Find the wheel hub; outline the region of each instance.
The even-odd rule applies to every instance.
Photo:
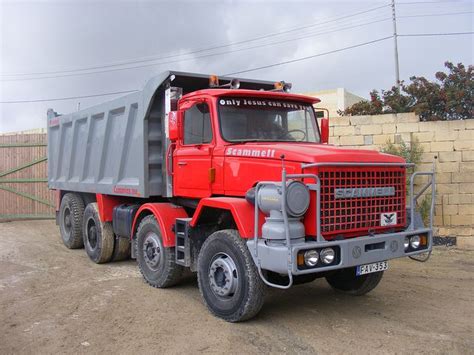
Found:
[[[228,297],[232,296],[235,292],[237,288],[238,282],[238,278],[237,269],[235,264],[233,260],[226,254],[219,254],[214,257],[212,262],[210,266],[208,275],[211,289],[217,296],[224,297]]]
[[[88,235],[87,235],[90,246],[94,249],[96,248],[97,244],[97,229],[95,225],[91,225],[88,230]]]
[[[69,232],[71,230],[72,224],[71,218],[71,214],[69,209],[65,209],[64,214],[64,225],[67,232]]]
[[[159,265],[161,257],[161,242],[158,236],[154,233],[149,233],[145,238],[143,246],[143,251],[144,259],[148,266],[154,269]]]

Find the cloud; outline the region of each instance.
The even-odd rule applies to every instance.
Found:
[[[323,1],[262,1],[152,2],[78,1],[56,2],[1,2],[1,73],[22,73],[67,70],[153,56],[188,53],[197,49],[243,40],[297,27],[314,24],[306,29],[247,43],[186,55],[183,62],[128,70],[52,79],[21,81],[4,81],[0,83],[0,101],[74,96],[140,88],[151,76],[168,69],[223,74],[320,53],[386,36],[392,33],[391,21],[385,21],[367,26],[334,32],[299,40],[290,39],[320,32],[328,32],[388,17],[391,13],[388,7],[350,18],[329,22],[333,18],[383,5],[387,1],[347,1],[343,2]],[[372,88],[389,88],[394,82],[393,42],[389,40],[369,46],[296,63],[244,74],[245,77],[293,82],[294,91],[300,92],[342,87],[365,97]],[[405,79],[414,74],[432,77],[436,71],[441,70],[445,60],[471,64],[473,57],[472,36],[463,37],[399,38],[401,75]],[[50,107],[64,113],[75,111],[79,100],[27,104],[0,104],[0,132],[45,127],[46,110]],[[408,18],[398,20],[399,33],[450,32],[472,30],[472,16],[460,16]],[[472,11],[472,4],[467,2],[445,4],[404,6],[397,7],[399,15],[463,11]],[[203,55],[254,46],[261,44],[261,48],[240,51],[229,54],[198,58]],[[80,99],[81,107],[97,104],[111,97]],[[280,45],[262,46],[280,40],[291,40]]]

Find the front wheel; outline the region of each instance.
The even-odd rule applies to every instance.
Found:
[[[181,278],[183,267],[175,263],[175,249],[170,247],[164,247],[161,230],[154,216],[150,215],[142,220],[138,228],[137,235],[137,248],[136,253],[139,269],[147,283],[154,287],[160,288],[164,288],[172,286],[178,283]]]
[[[374,289],[380,282],[383,276],[383,271],[367,274],[359,276],[356,275],[356,267],[352,267],[350,268],[342,269],[335,272],[333,275],[326,277],[326,279],[330,286],[334,289],[341,292],[357,296],[360,296],[366,294]]]
[[[214,233],[206,239],[200,251],[198,261],[198,279],[199,287],[202,297],[208,308],[214,315],[230,322],[236,322],[250,319],[257,314],[263,305],[265,285],[261,280],[247,246],[236,230],[222,230]]]

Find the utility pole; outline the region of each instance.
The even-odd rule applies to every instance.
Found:
[[[395,0],[391,0],[392,14],[393,30],[394,48],[395,64],[396,88],[400,88],[400,81],[399,64],[398,47],[397,36],[396,15],[395,4]]]

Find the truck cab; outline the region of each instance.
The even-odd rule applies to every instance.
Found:
[[[280,175],[282,154],[288,156],[290,164],[287,169],[296,171],[295,163],[302,161],[297,151],[309,151],[311,155],[311,147],[322,144],[318,125],[312,105],[320,101],[315,98],[285,93],[248,90],[208,89],[198,91],[184,96],[179,102],[179,109],[177,113],[177,126],[170,125],[170,129],[175,130],[175,137],[173,149],[173,186],[175,195],[196,198],[209,197],[213,195],[244,196],[248,189],[263,179],[274,179]]]

